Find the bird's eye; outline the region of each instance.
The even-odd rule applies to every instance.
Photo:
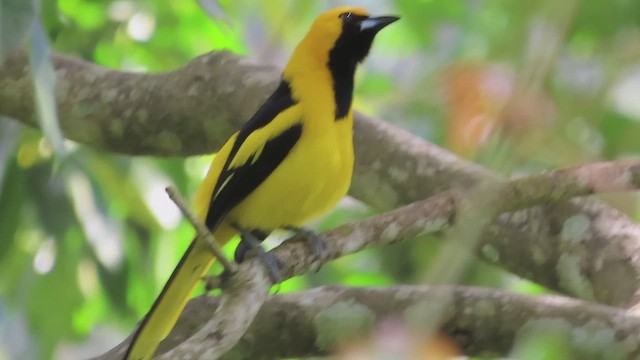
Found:
[[[352,16],[352,13],[350,12],[341,13],[339,17],[345,22],[350,20]]]

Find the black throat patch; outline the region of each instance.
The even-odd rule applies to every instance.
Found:
[[[353,96],[354,86],[354,78],[357,61],[353,56],[350,50],[346,44],[341,44],[341,40],[344,43],[343,36],[341,36],[336,43],[334,47],[330,52],[328,65],[333,81],[333,86],[335,105],[335,121],[344,118],[350,110]]]
[[[343,119],[348,113],[351,107],[354,88],[354,77],[357,64],[363,60],[369,52],[375,33],[363,33],[360,29],[360,21],[367,19],[366,16],[351,15],[344,20],[341,34],[335,43],[329,54],[328,65],[333,81],[333,87],[335,99],[335,120]]]

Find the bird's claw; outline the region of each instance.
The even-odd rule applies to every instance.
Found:
[[[234,260],[238,263],[243,262],[247,254],[257,256],[267,271],[270,278],[274,284],[278,284],[283,281],[280,273],[281,263],[275,255],[271,253],[265,252],[260,243],[263,239],[258,238],[255,233],[249,231],[241,230],[241,241],[235,251],[234,256]]]
[[[286,227],[285,229],[293,232],[297,236],[301,236],[308,245],[312,253],[313,262],[318,264],[315,270],[316,272],[320,270],[322,264],[327,256],[328,247],[326,238],[312,230],[304,228],[292,227]]]

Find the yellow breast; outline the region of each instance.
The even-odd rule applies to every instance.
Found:
[[[299,140],[282,163],[251,195],[244,200],[228,215],[228,219],[245,228],[257,228],[267,230],[272,230],[286,226],[299,226],[331,210],[346,194],[350,185],[354,161],[352,132],[353,122],[351,112],[346,118],[335,121],[333,107],[321,101],[308,101],[296,106],[302,121],[302,133]],[[314,94],[305,94],[307,99],[319,98],[328,101],[333,99],[325,97],[317,86]]]

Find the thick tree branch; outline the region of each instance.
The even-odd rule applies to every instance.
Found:
[[[420,331],[432,325],[425,322],[431,317],[423,312],[432,304],[448,299],[443,305],[443,318],[439,328],[454,341],[463,353],[471,356],[494,355],[507,356],[515,344],[529,336],[555,334],[571,349],[575,359],[600,359],[615,354],[620,358],[637,358],[640,354],[640,318],[620,309],[557,296],[529,296],[504,292],[499,290],[449,286],[395,286],[388,288],[353,288],[337,286],[328,286],[302,292],[271,296],[266,301],[243,337],[222,359],[249,359],[253,360],[327,355],[344,342],[365,337],[385,321],[400,320],[412,336],[424,336],[419,341],[424,342],[427,336]],[[203,296],[191,300],[177,325],[169,342],[164,342],[157,354],[163,354],[188,338],[201,328],[210,316],[210,310],[219,308],[220,298]]]
[[[58,84],[58,100],[63,129],[69,138],[109,150],[133,154],[179,155],[209,152],[218,148],[224,139],[247,118],[275,85],[278,72],[269,67],[260,66],[228,53],[210,53],[195,59],[184,67],[171,72],[156,74],[134,74],[110,70],[66,56],[54,55]],[[596,201],[573,201],[568,203],[546,205],[503,215],[482,237],[480,247],[484,258],[513,272],[561,292],[609,304],[627,307],[635,304],[640,283],[640,227],[621,213]],[[351,195],[379,209],[389,209],[437,194],[447,189],[469,189],[487,178],[498,180],[499,176],[461,159],[393,125],[358,114],[355,131],[356,165]],[[24,55],[18,53],[10,57],[0,69],[0,113],[34,125],[33,97]]]
[[[451,226],[462,204],[467,203],[474,192],[449,191],[378,216],[342,226],[324,233],[327,240],[327,261],[358,251],[366,247],[391,243],[414,238],[421,234],[438,232]],[[196,332],[188,341],[177,346],[159,358],[217,358],[229,351],[245,333],[267,296],[271,282],[258,259],[251,259],[240,266],[237,274],[231,277],[231,282],[221,297],[221,305],[215,309],[205,310],[214,316]],[[576,196],[587,195],[599,190],[626,190],[639,188],[640,184],[635,174],[640,167],[640,160],[596,164],[572,168],[508,182],[500,187],[505,196],[497,196],[505,201],[489,205],[497,209],[496,213],[508,210],[517,210],[519,206],[530,206],[541,202],[558,201]],[[271,251],[281,264],[281,276],[285,279],[302,274],[317,266],[315,258],[303,241],[288,241]],[[120,355],[120,350],[115,349],[101,359],[111,359]],[[611,185],[605,185],[600,179],[607,175]],[[550,193],[544,194],[538,189],[548,189]],[[170,337],[169,342],[175,342]]]
[[[88,144],[113,152],[137,155],[189,155],[215,152],[234,130],[240,126],[266,97],[274,84],[278,73],[272,68],[253,64],[244,58],[220,51],[214,56],[198,57],[182,68],[171,72],[151,74],[129,73],[109,69],[64,55],[55,55],[53,59],[57,77],[57,96],[62,128],[68,138],[83,144]],[[0,113],[36,126],[32,87],[26,57],[23,53],[16,53],[9,57],[0,69]]]
[[[443,309],[442,331],[452,339],[465,354],[475,356],[494,354],[507,356],[517,341],[535,334],[536,330],[545,335],[551,332],[566,339],[576,358],[604,358],[616,353],[620,358],[637,358],[640,354],[640,318],[618,309],[562,297],[548,296],[525,296],[487,289],[441,286],[397,286],[389,288],[353,288],[330,286],[303,292],[270,297],[243,338],[223,359],[267,359],[324,355],[342,343],[366,335],[376,324],[394,317],[403,320],[410,329],[417,331],[431,324],[422,323],[431,317],[423,313],[431,304],[448,299]],[[206,316],[203,309],[216,307],[217,298],[199,297],[188,309],[184,317],[188,325],[178,324],[178,331],[188,334],[188,329],[197,329]],[[598,341],[604,341],[597,348],[592,345]]]

